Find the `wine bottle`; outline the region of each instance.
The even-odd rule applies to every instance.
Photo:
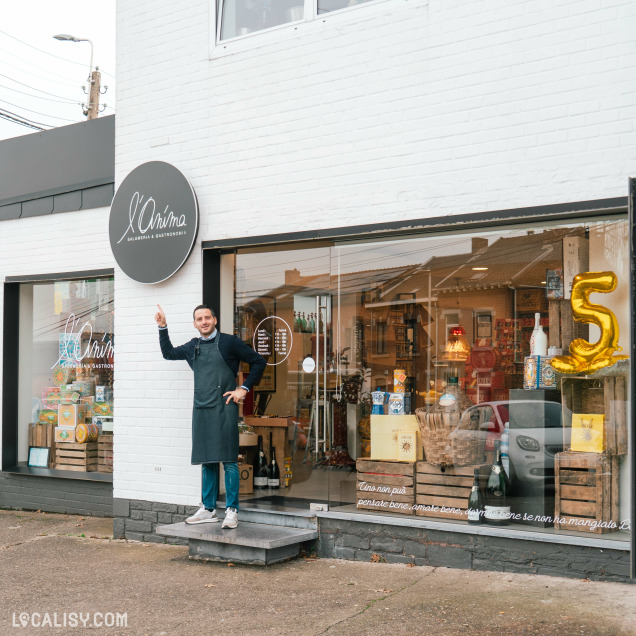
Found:
[[[483,523],[484,507],[484,501],[481,492],[479,482],[479,470],[474,468],[474,480],[468,500],[468,506],[467,519],[470,524],[476,524]]]
[[[535,334],[534,351],[534,355],[543,357],[547,356],[547,336],[543,329],[543,325],[539,325],[537,330]]]
[[[538,331],[540,323],[540,313],[535,313],[535,321],[534,328],[530,337],[530,355],[535,355],[535,347],[536,335]]]
[[[253,481],[254,488],[259,489],[267,488],[268,484],[268,467],[266,458],[263,449],[263,438],[259,434],[257,442],[257,453],[253,465]]]
[[[487,483],[486,488],[486,492],[485,519],[487,523],[495,525],[507,525],[510,512],[510,507],[508,503],[510,484],[501,460],[501,444],[500,440],[495,440],[495,456]]]
[[[268,484],[269,488],[274,489],[278,489],[280,486],[280,472],[276,458],[276,454],[275,449],[272,444],[272,435],[270,432],[270,441],[271,461],[269,467]]]

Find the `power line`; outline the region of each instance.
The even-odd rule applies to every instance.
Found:
[[[55,97],[60,97],[66,99],[62,96],[50,93],[46,91],[37,88],[29,84],[24,83],[14,79],[11,77],[0,73],[0,77],[3,77],[7,79],[20,85],[42,93],[48,95]]]
[[[52,99],[47,97],[43,97],[29,93],[13,88],[0,84],[0,88],[2,88],[28,96],[32,98],[35,98],[52,102],[69,104],[78,105],[82,104],[79,102],[64,98],[65,99]]]
[[[79,87],[79,81],[77,84],[70,81],[66,81],[68,77],[55,73],[44,71],[43,75],[21,67],[12,62],[3,59],[3,64],[11,68],[11,70],[16,70],[20,73],[24,73],[37,78],[41,81],[43,80],[47,82],[64,85],[70,87]]]
[[[39,48],[12,35],[0,29],[0,33],[17,41],[24,45],[43,53],[64,61],[69,63],[78,65],[85,66],[85,65],[73,60],[56,55],[44,50]]]
[[[8,102],[5,100],[0,100],[0,102],[7,104],[14,107],[19,108],[28,112],[31,112],[42,116],[60,120],[72,123],[77,123],[77,120],[73,120],[64,118],[62,118],[45,113],[43,113],[29,109],[20,105]]]
[[[40,52],[63,61],[80,66],[85,66],[85,64],[56,55],[44,50],[39,48],[12,35],[0,29],[0,33],[17,41],[24,45],[29,47]],[[115,77],[109,73],[100,69],[102,73],[107,75],[115,79]]]
[[[31,128],[39,130],[47,130],[41,126],[53,127],[48,124],[44,124],[39,122],[35,122],[26,118],[21,117],[21,116],[1,108],[0,109],[0,117],[5,119],[25,126]]]
[[[22,68],[20,65],[26,65],[35,68],[44,73],[49,82],[54,80],[48,78],[58,78],[62,80],[69,80],[69,74],[62,74],[49,70],[41,65],[22,58],[8,50],[2,48],[1,51],[4,59],[8,56],[18,60],[19,64],[15,62],[10,62],[5,59],[2,60],[6,64],[14,66],[17,70],[31,74],[39,77],[41,76],[30,70]],[[65,82],[60,82],[56,80],[57,83],[67,83]],[[70,82],[69,85],[75,85]]]
[[[0,113],[0,118],[8,121],[14,123],[33,129],[43,131],[45,129],[14,118],[1,112]]]

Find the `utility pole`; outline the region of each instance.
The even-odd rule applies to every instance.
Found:
[[[89,97],[88,104],[82,104],[83,113],[88,120],[97,119],[99,112],[99,98],[101,91],[101,74],[97,66],[93,72],[93,44],[91,40],[86,38],[80,38],[67,34],[59,34],[52,36],[57,40],[62,41],[83,42],[88,42],[91,47],[90,63],[88,80],[90,84],[88,93]],[[109,88],[106,85],[104,93]],[[83,89],[86,94],[86,89],[83,85]]]
[[[99,102],[101,78],[101,74],[97,66],[96,70],[91,72],[90,77],[89,100],[84,112],[88,120],[96,119],[98,117],[99,107]]]

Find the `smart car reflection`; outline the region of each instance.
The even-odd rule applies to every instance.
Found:
[[[491,457],[494,449],[494,441],[501,438],[506,422],[509,422],[509,451],[511,476],[513,481],[531,487],[543,488],[547,485],[554,484],[554,456],[569,446],[569,437],[571,429],[571,411],[556,402],[534,400],[516,400],[511,401],[485,402],[466,409],[462,414],[456,434],[476,436],[483,440],[485,452]]]

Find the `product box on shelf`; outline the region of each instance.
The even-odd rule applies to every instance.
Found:
[[[58,413],[57,408],[55,410],[49,409],[43,409],[39,411],[38,419],[38,423],[45,424],[51,424],[56,425],[58,422]]]
[[[72,385],[73,389],[79,393],[83,397],[91,396],[95,394],[95,382],[91,380],[75,380]]]
[[[243,433],[239,432],[239,447],[257,446],[257,442],[258,436],[253,433]]]
[[[60,388],[55,386],[51,387],[42,387],[42,408],[45,409],[57,410],[57,406],[61,400]]]
[[[100,433],[112,433],[113,429],[113,418],[104,416],[92,416],[92,423],[96,425]]]
[[[407,375],[405,369],[394,369],[393,376],[393,387],[394,393],[404,393],[406,389],[406,384],[405,386]]]
[[[253,467],[248,464],[238,464],[239,474],[240,478],[239,487],[239,494],[253,494]]]
[[[72,426],[74,427],[78,424],[84,421],[85,413],[84,405],[78,404],[60,404],[58,408],[58,426]]]
[[[113,417],[113,402],[105,402],[93,401],[92,408],[93,416],[102,416]]]
[[[112,401],[113,394],[112,389],[110,386],[103,385],[99,385],[95,387],[95,401],[100,402],[108,402]]]
[[[55,436],[54,438],[56,443],[73,443],[76,441],[75,434],[75,426],[55,426]]]
[[[283,482],[285,487],[289,487],[291,484],[293,476],[292,467],[292,457],[286,457],[284,461],[284,467]]]
[[[557,389],[557,373],[551,365],[552,356],[540,356],[532,355],[524,358],[524,389]]]
[[[65,404],[74,404],[79,402],[81,396],[79,392],[73,389],[63,389],[60,393],[60,403]]]
[[[416,432],[416,451],[417,459],[423,459],[421,436],[418,423],[415,415],[376,415],[372,414],[370,428],[371,450],[371,455],[370,459],[375,460],[398,461],[398,434],[401,432]]]
[[[358,509],[387,512],[412,515],[415,501],[414,488],[414,477],[415,463],[382,461],[376,461],[365,459],[358,459],[356,463],[357,473],[357,482],[356,497]]]

